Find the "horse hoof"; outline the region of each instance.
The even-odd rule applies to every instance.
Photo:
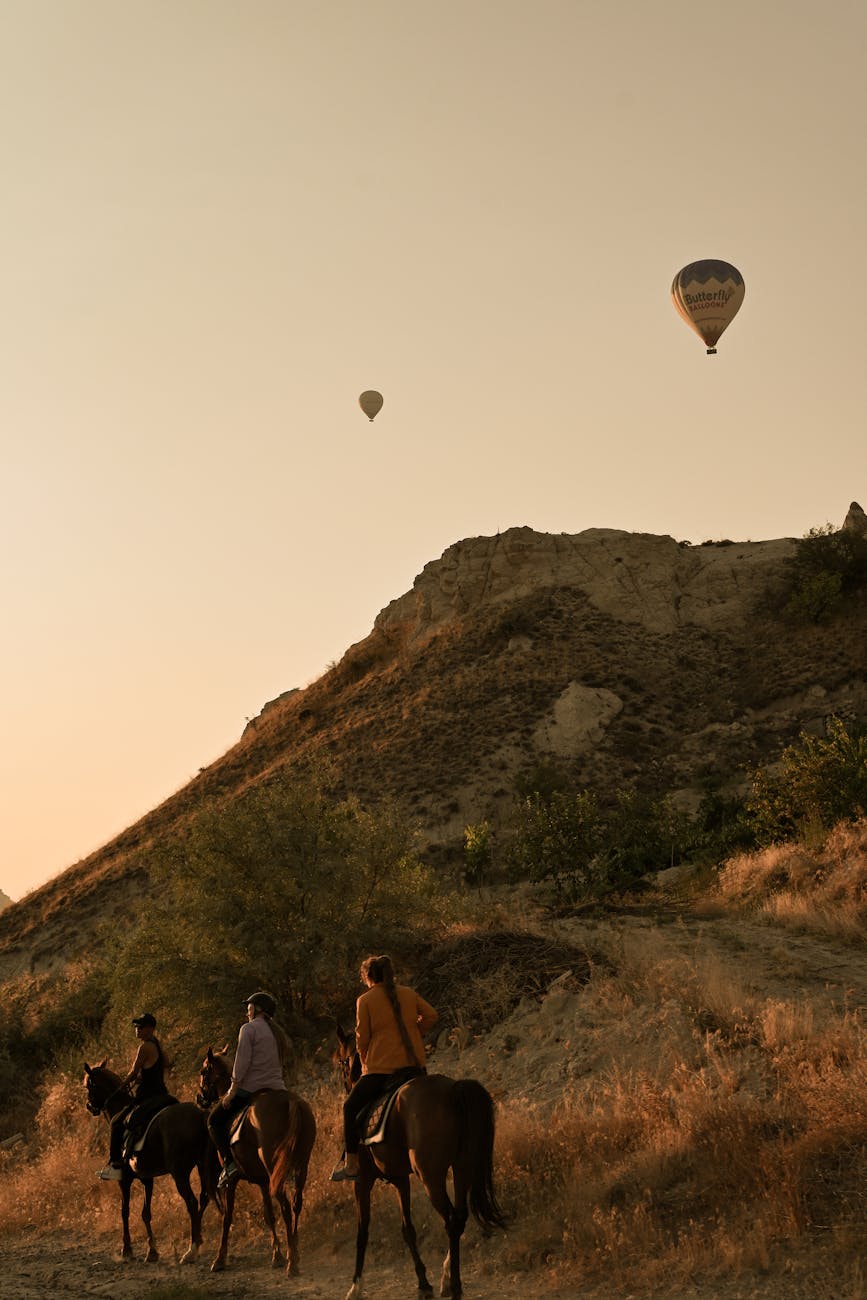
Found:
[[[213,1273],[224,1271],[226,1266],[224,1261],[218,1258],[216,1258],[212,1263],[210,1271]]]
[[[159,1255],[156,1249],[150,1248],[147,1253],[145,1259],[145,1263],[151,1263],[159,1261]]]
[[[361,1281],[354,1282],[347,1294],[346,1300],[363,1300],[363,1285]]]
[[[198,1257],[198,1246],[190,1247],[181,1257],[179,1262],[182,1265],[187,1263],[196,1262]]]
[[[271,1266],[274,1269],[283,1269],[285,1262],[281,1255],[276,1255],[272,1257]]]

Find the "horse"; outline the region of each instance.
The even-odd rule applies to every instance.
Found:
[[[355,1272],[345,1300],[360,1300],[363,1294],[362,1276],[369,1231],[372,1186],[380,1178],[394,1185],[399,1197],[403,1238],[413,1259],[420,1297],[434,1294],[419,1253],[411,1212],[410,1173],[418,1175],[435,1210],[443,1220],[449,1244],[442,1268],[440,1295],[461,1300],[463,1290],[460,1269],[460,1243],[470,1210],[483,1231],[507,1227],[506,1218],[498,1204],[493,1185],[494,1104],[485,1087],[473,1079],[454,1080],[442,1074],[422,1074],[400,1086],[381,1143],[360,1146],[359,1159],[360,1174],[355,1181],[357,1224]],[[354,1037],[337,1026],[338,1046],[333,1058],[341,1071],[347,1094],[362,1072]],[[451,1169],[454,1200],[449,1197],[446,1180]]]
[[[179,1194],[186,1205],[190,1221],[190,1246],[181,1258],[182,1263],[195,1262],[202,1243],[202,1218],[214,1187],[216,1165],[205,1120],[195,1103],[178,1102],[170,1105],[158,1113],[149,1127],[142,1148],[134,1154],[134,1168],[125,1160],[120,1183],[123,1235],[122,1258],[128,1258],[133,1254],[129,1228],[131,1182],[138,1179],[145,1189],[142,1216],[148,1240],[147,1262],[155,1262],[159,1257],[151,1226],[151,1206],[154,1178],[171,1175]],[[119,1076],[107,1068],[104,1060],[92,1066],[85,1064],[86,1109],[95,1116],[104,1115],[109,1121],[130,1102]],[[198,1201],[190,1184],[190,1174],[195,1166],[198,1173],[200,1193]]]
[[[272,1267],[277,1268],[284,1263],[278,1239],[272,1197],[277,1199],[285,1224],[287,1241],[286,1276],[297,1276],[299,1268],[298,1224],[301,1212],[309,1162],[316,1135],[315,1117],[308,1103],[293,1092],[269,1090],[256,1093],[232,1142],[232,1154],[244,1180],[260,1186],[266,1222],[271,1234]],[[231,1069],[226,1059],[227,1046],[216,1053],[210,1046],[202,1063],[197,1104],[204,1110],[212,1110],[231,1085]],[[228,1242],[233,1216],[237,1179],[226,1185],[220,1247],[210,1269],[215,1272],[225,1269]],[[293,1194],[290,1202],[284,1186],[291,1173],[293,1177]]]

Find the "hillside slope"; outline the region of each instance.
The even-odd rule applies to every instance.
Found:
[[[663,537],[598,529],[553,536],[515,527],[502,535],[460,541],[424,569],[410,591],[381,611],[368,638],[351,647],[337,665],[304,690],[291,690],[265,706],[233,748],[170,799],[104,847],[0,914],[0,980],[57,969],[88,946],[97,925],[123,913],[148,885],[138,852],[188,819],[205,799],[231,800],[276,770],[323,752],[332,757],[345,789],[367,803],[386,794],[397,799],[418,823],[432,861],[455,860],[465,824],[487,817],[495,826],[512,802],[516,776],[551,762],[576,786],[592,785],[604,793],[625,784],[694,801],[703,781],[738,782],[746,767],[771,760],[803,729],[820,731],[827,713],[867,714],[864,646],[867,642],[867,610],[856,606],[825,626],[784,622],[775,610],[795,541],[720,542],[694,547]]]

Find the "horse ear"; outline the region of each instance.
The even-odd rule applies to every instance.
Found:
[[[212,1063],[214,1058],[213,1047],[209,1045],[207,1051],[206,1060],[208,1063]]]
[[[227,1042],[224,1047],[217,1055],[223,1056],[228,1053],[230,1044]]]
[[[85,1060],[84,1065],[84,1070],[87,1075],[91,1075],[92,1071],[90,1066]]]
[[[345,1046],[349,1039],[349,1035],[345,1034],[339,1021],[337,1023],[337,1035],[340,1043]]]
[[[102,1069],[106,1067],[108,1057],[105,1057],[93,1067],[94,1070],[98,1069]]]

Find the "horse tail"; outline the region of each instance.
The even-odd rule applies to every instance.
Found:
[[[289,1117],[287,1130],[276,1149],[269,1182],[270,1196],[275,1197],[280,1192],[291,1171],[296,1171],[296,1186],[300,1182],[302,1188],[306,1177],[307,1166],[315,1137],[315,1121],[312,1112],[306,1102],[293,1094],[289,1094]]]
[[[460,1149],[465,1155],[465,1166],[468,1178],[468,1197],[470,1210],[482,1229],[488,1231],[493,1228],[507,1228],[507,1220],[497,1201],[493,1184],[494,1106],[491,1096],[481,1084],[471,1078],[455,1081],[456,1098],[460,1120]]]

